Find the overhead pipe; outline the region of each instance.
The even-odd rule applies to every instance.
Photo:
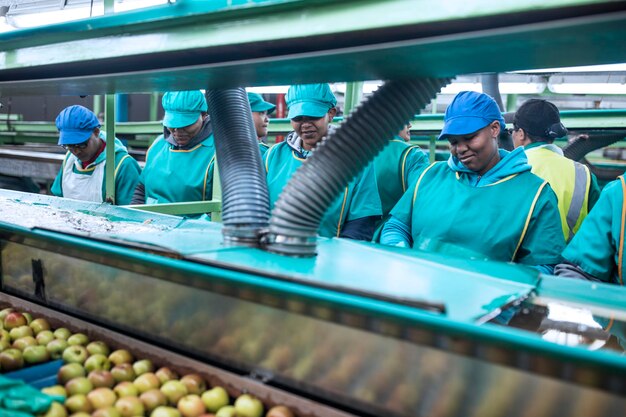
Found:
[[[420,78],[420,79],[388,81],[359,105],[329,137],[317,145],[313,154],[296,172],[284,188],[275,205],[270,219],[269,232],[263,239],[263,247],[269,251],[292,256],[309,257],[315,256],[317,233],[322,219],[329,206],[345,187],[389,142],[393,136],[452,79],[446,78]]]

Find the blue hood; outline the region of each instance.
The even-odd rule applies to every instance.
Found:
[[[522,146],[510,152],[499,148],[499,153],[501,160],[492,168],[482,176],[467,168],[455,157],[451,155],[448,160],[448,166],[454,171],[459,173],[461,178],[466,179],[469,184],[476,186],[484,186],[492,184],[511,175],[520,173],[532,170]]]

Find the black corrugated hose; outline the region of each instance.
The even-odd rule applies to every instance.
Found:
[[[390,140],[414,115],[419,109],[423,108],[450,79],[428,78],[421,79],[388,81],[351,113],[349,117],[325,140],[318,145],[313,154],[295,173],[281,193],[272,212],[269,231],[263,240],[264,247],[270,251],[287,255],[306,257],[316,256],[316,237],[322,218],[333,201],[350,181],[387,145]]]
[[[626,132],[608,132],[589,132],[585,135],[580,135],[567,145],[563,147],[564,156],[578,162],[590,152],[597,149],[608,146],[616,142],[623,140],[626,136]]]
[[[246,92],[243,88],[220,90],[207,90],[206,97],[214,131],[216,154],[222,190],[222,215],[224,242],[228,244],[252,246],[258,246],[261,233],[266,231],[270,214],[269,205],[269,196],[265,172],[262,164],[257,137]]]

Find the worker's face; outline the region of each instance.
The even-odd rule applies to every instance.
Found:
[[[252,111],[252,116],[256,132],[257,138],[262,138],[268,135],[268,129],[269,119],[267,111],[260,112],[256,112]]]
[[[323,137],[327,136],[329,124],[330,124],[336,113],[336,108],[331,108],[324,116],[320,117],[299,116],[290,120],[292,127],[302,140],[302,148],[308,151],[314,149]]]
[[[193,124],[180,128],[174,128],[166,127],[178,145],[179,146],[186,146],[200,131],[204,120],[201,114]]]
[[[68,145],[64,147],[74,155],[82,162],[86,162],[92,160],[100,149],[102,141],[99,137],[100,129],[96,127],[87,140],[81,143],[74,145]]]
[[[459,159],[464,166],[480,175],[483,175],[500,161],[497,138],[500,131],[499,122],[495,121],[479,131],[465,135],[453,135],[448,137],[450,144],[450,150],[452,155]]]
[[[410,135],[410,129],[412,126],[409,122],[408,124],[404,126],[404,127],[398,134],[404,141],[408,142],[411,140]]]

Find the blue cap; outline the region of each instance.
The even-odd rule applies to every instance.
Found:
[[[464,91],[457,94],[446,110],[444,120],[444,125],[438,139],[444,139],[451,135],[466,135],[477,131],[485,127],[495,121],[499,121],[502,129],[506,127],[504,119],[498,106],[493,98],[486,94],[472,91]]]
[[[56,119],[56,126],[60,133],[58,145],[73,145],[82,143],[89,139],[94,129],[101,125],[98,119],[94,113],[85,107],[78,105],[73,105],[62,110]]]
[[[162,99],[162,105],[165,111],[163,122],[164,126],[170,128],[182,128],[191,125],[197,121],[202,112],[207,112],[208,106],[204,96],[200,90],[187,91],[166,92]]]
[[[337,101],[328,84],[308,84],[306,85],[294,85],[289,88],[286,97],[286,103],[289,109],[288,118],[292,119],[299,116],[320,117],[324,116],[330,109],[336,106]]]
[[[251,92],[246,93],[251,107],[251,111],[256,112],[262,112],[266,111],[270,113],[277,107],[270,103],[265,101],[260,94],[255,93]]]

